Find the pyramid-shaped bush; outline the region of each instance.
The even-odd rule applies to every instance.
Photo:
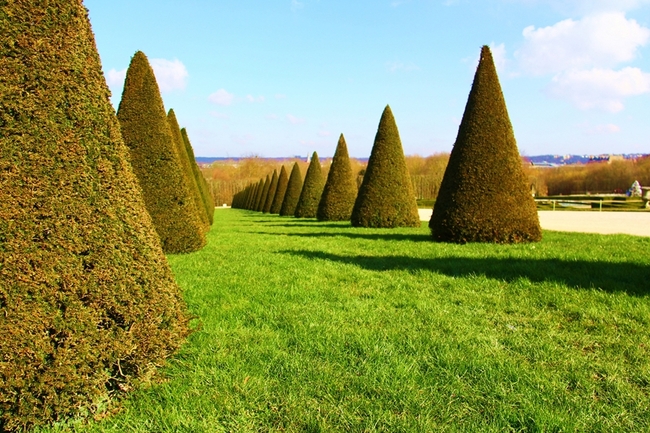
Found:
[[[274,170],[271,180],[268,193],[265,202],[263,212],[266,213],[270,213],[271,206],[276,193],[278,181],[278,177],[277,170]]]
[[[187,132],[186,128],[182,128],[181,133],[187,152],[191,165],[193,174],[197,182],[203,205],[208,218],[209,224],[213,225],[213,216],[215,207],[214,200],[210,192],[208,184],[199,167],[196,161],[195,155],[190,141]]]
[[[253,185],[251,191],[248,198],[247,199],[246,209],[249,210],[254,210],[254,206],[256,202],[258,190],[259,190],[259,182],[254,184]]]
[[[346,221],[350,220],[352,209],[354,205],[357,194],[357,188],[355,179],[353,175],[346,144],[343,134],[341,134],[332,162],[318,208],[317,213],[317,219],[324,221]]]
[[[0,198],[0,431],[20,430],[82,414],[107,397],[136,385],[179,346],[187,332],[185,308],[144,203],[142,193],[129,162],[129,153],[122,140],[85,8],[79,0],[38,1],[13,0],[0,3]]]
[[[251,210],[255,211],[259,211],[260,203],[262,199],[263,192],[265,184],[265,181],[263,177],[258,183],[257,186],[257,190],[253,201],[252,204]]]
[[[198,250],[205,245],[205,228],[199,219],[193,191],[188,183],[181,158],[178,153],[153,71],[145,55],[138,51],[133,57],[127,72],[124,89],[117,114],[125,144],[130,148],[130,160],[144,194],[145,203],[161,241],[164,251],[168,253],[180,253]]]
[[[484,46],[465,110],[429,225],[434,240],[454,243],[479,242],[511,243],[537,241],[542,237],[535,202],[529,191],[508,113],[490,50]]]
[[[273,214],[279,214],[286,191],[288,184],[289,178],[284,165],[281,168],[280,174],[278,177],[278,182],[275,195],[271,206],[270,213]]]
[[[271,181],[270,177],[271,176],[267,175],[262,188],[258,204],[257,205],[256,210],[259,212],[263,212],[267,197],[269,192]]]
[[[300,197],[296,206],[295,216],[299,218],[315,218],[324,186],[324,181],[321,167],[317,152],[314,152],[309,166],[306,175]]]
[[[189,188],[195,207],[196,216],[202,225],[205,231],[209,231],[210,222],[207,215],[199,187],[199,180],[195,175],[192,166],[196,165],[194,159],[191,160],[176,117],[174,110],[170,109],[167,114],[168,121],[176,149],[181,162],[181,166],[185,181]]]
[[[405,159],[399,133],[390,107],[386,106],[381,118],[367,167],[352,211],[351,222],[353,226],[390,228],[397,227],[419,227],[420,223],[417,205]]]
[[[301,194],[303,181],[298,163],[294,163],[289,179],[279,215],[282,216],[294,216],[296,207]]]

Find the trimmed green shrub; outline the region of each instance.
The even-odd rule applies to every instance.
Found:
[[[386,106],[381,118],[367,167],[354,206],[351,217],[352,226],[393,228],[396,227],[420,227],[420,221],[416,201],[407,167],[397,126],[390,107]]]
[[[194,198],[183,171],[181,159],[178,154],[154,74],[145,55],[138,51],[133,57],[127,72],[123,94],[117,113],[124,141],[130,150],[130,160],[143,192],[146,206],[166,253],[181,253],[195,251],[205,246],[205,230],[203,224],[197,219],[197,210]]]
[[[180,346],[188,331],[184,305],[144,203],[142,192],[130,165],[128,151],[123,142],[85,8],[80,0],[13,0],[0,2],[0,221],[0,431],[17,431],[98,411],[98,404],[146,381],[157,366]]]
[[[318,208],[317,213],[317,219],[325,221],[343,221],[350,220],[352,209],[354,205],[357,194],[357,188],[355,179],[353,175],[346,144],[343,134],[341,134],[339,139]]]
[[[480,60],[459,130],[440,189],[429,225],[434,240],[454,243],[481,242],[510,243],[540,241],[542,236],[535,203],[529,189],[523,169],[514,134],[490,50],[486,45],[481,50]]]
[[[264,213],[269,213],[271,208],[272,203],[277,189],[278,179],[277,170],[274,170],[268,192],[265,202],[263,210]]]
[[[321,167],[317,153],[314,152],[309,166],[306,175],[302,190],[296,207],[295,216],[299,218],[315,218],[316,216],[318,206],[324,185],[324,181]]]
[[[261,178],[257,186],[257,190],[254,201],[252,204],[252,206],[251,210],[258,211],[260,206],[260,203],[262,199],[263,189],[264,191],[265,182],[263,178]]]
[[[301,194],[303,182],[301,172],[298,164],[294,163],[288,182],[287,187],[280,211],[280,216],[294,216],[296,207]]]
[[[167,114],[167,117],[175,146],[180,160],[185,181],[189,188],[191,196],[195,206],[196,216],[207,233],[209,229],[210,224],[201,195],[198,183],[198,179],[193,172],[192,165],[196,165],[194,159],[190,160],[186,145],[181,132],[174,110],[170,109]]]
[[[247,209],[252,211],[256,202],[256,201],[259,188],[259,182],[254,184],[253,184],[250,195],[249,196],[247,200],[246,210]]]
[[[186,128],[182,128],[181,131],[182,138],[185,145],[190,162],[193,174],[196,180],[198,185],[202,203],[211,226],[213,223],[213,217],[215,206],[213,198],[210,192],[208,184],[199,167],[196,161],[195,155],[190,141],[187,132]]]
[[[267,175],[264,183],[263,186],[259,201],[257,205],[256,210],[259,212],[263,212],[267,197],[269,192],[271,180],[269,175]]]
[[[288,183],[289,179],[286,170],[282,165],[280,174],[278,178],[278,182],[276,191],[270,210],[270,214],[279,214],[287,188]]]

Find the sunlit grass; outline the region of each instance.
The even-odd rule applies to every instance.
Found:
[[[208,245],[198,253],[168,257],[198,327],[182,350],[164,369],[168,381],[137,392],[123,403],[122,413],[97,423],[74,425],[79,431],[142,432],[352,431],[419,432],[446,431],[646,431],[650,430],[650,238],[546,232],[542,243],[510,246],[478,244],[454,245],[430,243],[426,226],[419,229],[357,229],[343,223],[322,223],[234,210],[217,210]]]

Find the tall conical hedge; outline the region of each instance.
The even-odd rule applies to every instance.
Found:
[[[265,202],[263,210],[264,213],[270,213],[271,206],[276,193],[278,181],[278,177],[277,170],[274,170],[268,192]]]
[[[263,212],[266,201],[270,187],[271,181],[269,174],[268,176],[267,174],[266,178],[265,182],[264,182],[259,202],[258,202],[256,210],[259,212]]]
[[[350,220],[352,209],[354,205],[357,194],[357,189],[356,182],[353,176],[346,143],[343,134],[341,134],[336,149],[317,211],[317,219],[325,221],[345,221]]]
[[[299,218],[315,218],[322,193],[324,185],[324,181],[321,167],[317,152],[313,152],[312,159],[308,168],[298,203],[296,207],[295,216]]]
[[[251,210],[255,211],[259,211],[260,203],[262,199],[263,192],[265,184],[265,181],[263,177],[258,183],[257,187],[257,191],[253,202]]]
[[[367,167],[354,206],[351,217],[352,226],[389,228],[398,227],[419,227],[420,223],[417,205],[405,159],[399,133],[390,107],[386,106],[381,118]]]
[[[199,221],[194,197],[183,170],[181,159],[178,153],[153,71],[145,55],[138,51],[133,57],[127,72],[123,94],[117,113],[124,141],[130,150],[130,160],[144,194],[145,203],[161,241],[164,251],[168,253],[180,253],[198,250],[205,245],[204,225]]]
[[[453,148],[429,225],[434,240],[459,243],[472,242],[486,242],[509,243],[539,241],[542,237],[535,202],[529,191],[508,113],[490,50],[484,45],[455,144]]]
[[[195,175],[191,165],[196,165],[194,159],[190,160],[186,145],[181,133],[179,124],[173,109],[168,109],[167,118],[177,152],[181,162],[181,166],[185,181],[189,188],[192,199],[194,202],[196,216],[202,225],[205,231],[208,231],[210,224],[201,195],[198,183],[199,181]]]
[[[144,203],[141,190],[134,175],[109,96],[86,11],[80,0],[53,0],[46,2],[13,0],[0,2],[0,205],[0,431],[15,431],[82,414],[106,397],[133,387],[178,348],[187,332],[186,310]]]
[[[283,201],[286,191],[289,179],[286,170],[283,165],[281,168],[280,174],[278,178],[278,182],[275,195],[270,209],[270,214],[279,214]]]
[[[296,207],[301,194],[303,182],[302,177],[298,163],[294,163],[289,179],[279,215],[282,216],[294,216]]]
[[[246,210],[254,210],[254,206],[256,202],[257,195],[259,188],[259,182],[254,184],[253,184],[250,195],[249,196],[247,200]]]
[[[195,155],[190,141],[187,132],[186,128],[182,128],[181,133],[191,165],[193,173],[196,179],[204,208],[210,225],[213,225],[213,216],[215,207],[214,200],[210,192],[210,190],[205,178],[202,173],[196,161]]]

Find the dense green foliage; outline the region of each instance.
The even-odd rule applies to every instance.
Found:
[[[289,179],[279,215],[282,216],[294,216],[296,207],[302,190],[303,180],[298,163],[294,163]]]
[[[318,156],[316,152],[314,152],[306,174],[301,193],[295,211],[295,216],[299,218],[315,218],[324,186],[324,182],[321,165]]]
[[[183,138],[177,118],[173,109],[168,110],[167,117],[176,151],[180,161],[185,183],[188,185],[190,194],[194,204],[196,217],[200,222],[203,227],[204,231],[209,230],[210,223],[208,217],[201,195],[199,184],[199,180],[194,174],[192,167],[195,163],[194,158],[190,159],[185,142]]]
[[[403,227],[419,227],[420,223],[416,201],[407,167],[397,126],[390,107],[386,106],[381,118],[367,167],[352,211],[351,222],[354,227],[382,227],[386,228]]]
[[[455,144],[453,148],[429,225],[434,240],[438,241],[462,243],[469,242],[486,242],[509,243],[539,241],[542,235],[535,203],[524,174],[512,127],[490,50],[484,45]]]
[[[260,203],[262,199],[262,196],[265,184],[264,178],[261,178],[257,185],[257,190],[253,201],[252,204],[251,210],[258,211],[259,211]]]
[[[277,188],[278,182],[278,175],[276,170],[274,170],[271,180],[268,193],[266,198],[263,210],[264,213],[269,213],[274,199]]]
[[[215,205],[207,183],[197,164],[192,146],[188,136],[186,128],[182,128],[181,131],[182,138],[189,158],[193,175],[198,185],[202,203],[204,208],[210,225],[212,225]]]
[[[327,221],[349,221],[357,194],[357,188],[355,176],[353,175],[346,144],[343,134],[341,134],[337,145],[317,211],[317,216],[318,220]]]
[[[263,185],[259,199],[259,201],[255,210],[259,212],[263,212],[267,197],[269,192],[271,181],[270,177],[271,176],[267,175]]]
[[[284,166],[282,166],[281,169],[280,174],[278,178],[278,182],[275,195],[270,209],[270,213],[275,214],[279,214],[280,212],[289,181],[288,175]]]
[[[207,246],[199,252],[168,258],[193,314],[203,323],[167,370],[168,381],[145,390],[124,403],[124,410],[112,418],[77,430],[84,432],[403,432],[646,432],[650,430],[650,334],[647,327],[650,315],[648,238],[620,235],[594,235],[548,232],[539,244],[496,245],[479,243],[464,245],[432,243],[428,228],[357,229],[347,223],[289,219],[237,210],[217,210]]]
[[[109,96],[86,11],[80,0],[52,0],[45,2],[14,0],[0,2],[0,221],[0,431],[12,431],[94,412],[101,402],[123,390],[132,389],[181,344],[187,331],[185,307],[145,207],[141,190],[128,162],[129,158]]]
[[[181,159],[178,154],[154,74],[145,55],[138,51],[133,57],[127,72],[122,98],[117,113],[124,141],[130,150],[130,160],[144,194],[145,203],[161,241],[163,250],[168,253],[176,253],[194,251],[205,246],[205,229],[197,217],[198,213],[191,189],[186,180]]]

